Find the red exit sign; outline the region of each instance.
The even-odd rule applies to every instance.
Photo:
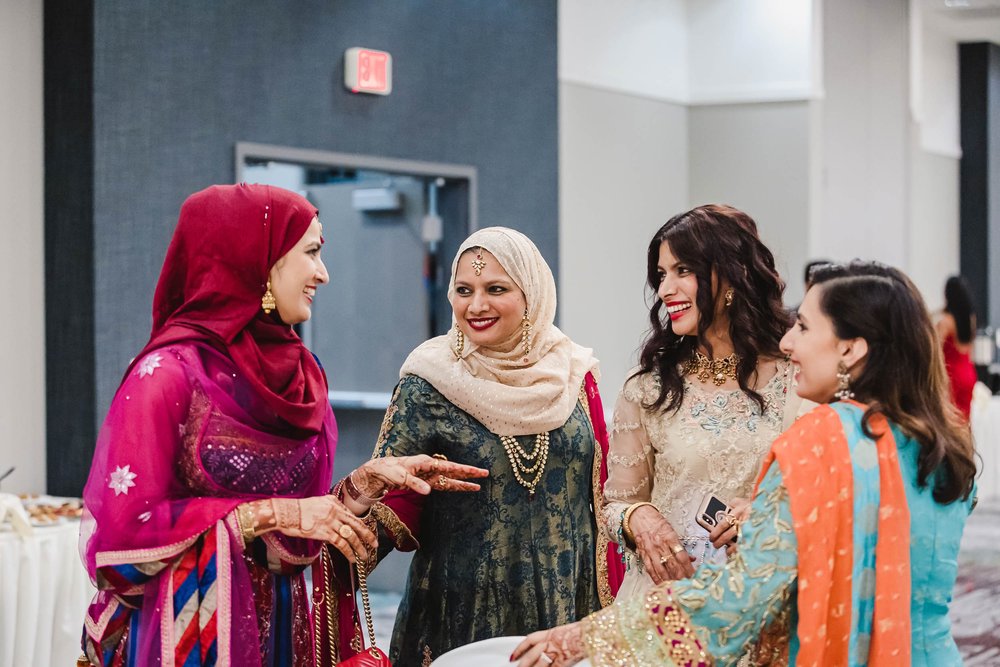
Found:
[[[345,71],[344,78],[345,86],[353,92],[386,95],[390,94],[392,87],[392,57],[388,52],[358,47],[352,47],[345,52]]]

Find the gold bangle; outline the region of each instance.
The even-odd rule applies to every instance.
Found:
[[[249,503],[243,503],[237,509],[236,519],[240,528],[241,534],[245,544],[251,543],[256,536],[256,528],[253,509]]]
[[[634,546],[636,545],[635,537],[630,528],[630,519],[633,512],[639,508],[645,506],[650,506],[659,511],[657,507],[650,502],[639,502],[631,505],[625,512],[622,522],[622,529],[626,542]]]

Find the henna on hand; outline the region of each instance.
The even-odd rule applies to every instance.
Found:
[[[640,557],[647,572],[656,585],[669,580],[681,579],[694,575],[694,570],[691,558],[681,544],[679,537],[669,522],[653,507],[638,508],[631,516],[630,525],[636,541],[636,552]]]
[[[575,664],[585,657],[581,624],[576,622],[529,634],[515,649],[510,657],[510,661],[518,660],[517,667],[562,667]]]

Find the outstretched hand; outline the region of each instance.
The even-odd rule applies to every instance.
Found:
[[[483,478],[489,476],[489,471],[484,469],[425,455],[398,457],[385,457],[372,459],[351,473],[352,482],[362,494],[370,499],[375,499],[388,491],[406,488],[423,495],[429,494],[432,490],[468,492],[479,491],[481,487],[475,483],[463,480]]]
[[[564,667],[575,664],[585,657],[580,623],[576,622],[529,634],[515,649],[510,658],[512,662],[517,660],[517,667]]]

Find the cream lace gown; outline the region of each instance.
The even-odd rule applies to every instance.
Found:
[[[711,492],[727,502],[738,497],[749,499],[763,458],[773,440],[793,421],[801,403],[792,390],[791,362],[779,359],[775,374],[759,391],[765,402],[764,411],[742,391],[709,387],[686,379],[684,398],[677,412],[643,410],[642,404],[652,402],[658,394],[659,378],[651,373],[628,379],[618,398],[610,431],[609,476],[605,485],[605,525],[611,540],[618,542],[623,510],[633,503],[647,501],[655,505],[681,537],[682,544],[694,560],[696,569],[702,562],[726,562],[725,549],[715,549],[708,540],[708,532],[694,521],[703,497]],[[637,555],[629,553],[629,567],[617,597],[643,594],[653,584]]]

